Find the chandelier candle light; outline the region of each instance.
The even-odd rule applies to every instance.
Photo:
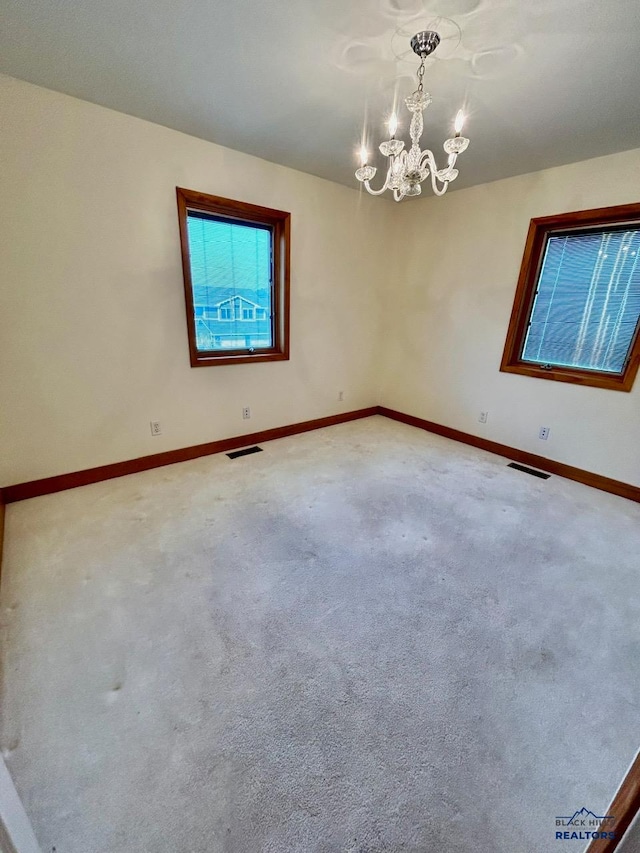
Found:
[[[461,109],[457,114],[455,121],[455,137],[446,140],[443,147],[448,156],[448,163],[445,169],[438,169],[431,149],[422,151],[419,145],[423,130],[423,112],[432,101],[431,95],[422,89],[426,58],[434,52],[440,42],[440,35],[433,31],[422,31],[411,38],[411,47],[421,60],[417,74],[418,89],[405,99],[405,103],[412,116],[410,126],[411,148],[406,152],[403,141],[395,139],[398,123],[396,113],[392,114],[388,122],[390,139],[381,143],[378,150],[390,160],[384,185],[378,190],[371,189],[370,182],[378,171],[375,167],[367,165],[368,153],[364,144],[360,151],[361,166],[354,174],[371,195],[380,195],[389,189],[397,202],[407,197],[420,195],[422,191],[421,183],[430,175],[433,192],[439,196],[444,195],[449,185],[459,174],[455,166],[458,155],[465,151],[469,144],[469,139],[461,136],[465,117]]]

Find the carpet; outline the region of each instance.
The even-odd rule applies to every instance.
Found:
[[[2,584],[3,710],[0,743],[44,853],[380,853],[472,853],[539,853],[557,849],[555,818],[585,807],[602,814],[638,747],[640,643],[640,505],[557,477],[541,480],[510,468],[498,457],[384,418],[375,417],[264,444],[262,453],[231,460],[222,454],[10,505]],[[585,844],[566,842],[567,849],[582,850]]]

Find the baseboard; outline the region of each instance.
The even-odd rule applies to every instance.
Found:
[[[367,408],[188,447],[74,472],[12,485],[0,489],[0,561],[2,550],[2,525],[5,504],[69,489],[188,460],[231,450],[379,414],[389,418],[478,448],[640,503],[640,487],[629,484],[455,429],[382,406],[373,406]]]
[[[74,488],[147,470],[222,452],[226,452],[251,445],[372,416],[378,413],[378,406],[371,407],[280,427],[142,457],[83,470],[3,487],[0,496],[0,502],[10,503]]]
[[[614,838],[592,840],[584,853],[612,853],[616,850],[640,809],[640,751],[632,763],[605,814],[613,816],[613,821],[605,826],[606,831],[614,833]]]
[[[584,484],[640,503],[640,487],[629,484],[534,454],[423,419],[380,406],[377,413],[387,417],[422,429],[496,454],[510,459]]]

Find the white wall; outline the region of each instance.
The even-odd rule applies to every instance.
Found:
[[[58,474],[368,406],[378,402],[374,360],[380,337],[379,291],[384,282],[383,262],[387,249],[382,238],[388,203],[362,196],[359,192],[137,119],[9,78],[0,76],[2,223],[0,229],[0,486]],[[287,362],[191,368],[189,362],[175,194],[176,185],[292,212],[291,360]],[[152,439],[148,421],[160,420],[164,435]],[[252,420],[242,421],[241,408],[251,406]],[[339,390],[346,392],[344,404],[337,400]]]
[[[640,201],[640,151],[631,151],[453,192],[444,197],[399,204],[395,226],[394,284],[386,295],[388,319],[381,385],[381,402],[388,407],[640,486],[640,377],[630,394],[498,372],[530,218],[563,212]],[[549,441],[538,440],[539,426],[551,427]],[[477,421],[480,410],[489,410],[489,422],[484,426]],[[472,146],[464,157],[474,156]]]
[[[63,473],[381,403],[387,406],[635,484],[640,484],[640,379],[630,394],[499,373],[499,366],[529,219],[534,216],[639,200],[640,151],[629,152],[398,205],[94,105],[0,75],[0,183],[2,190],[0,242],[0,486]],[[291,362],[190,368],[189,363],[175,197],[175,185],[292,211],[292,269]],[[148,421],[161,420],[164,435],[151,438]],[[547,443],[536,438],[541,424],[552,427]],[[476,422],[480,409],[490,411],[487,425]],[[250,422],[240,419],[245,404],[253,409]]]

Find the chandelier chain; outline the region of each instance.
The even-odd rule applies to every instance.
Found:
[[[422,54],[420,66],[417,72],[418,84],[418,92],[422,93],[424,85],[423,84],[423,80],[425,72],[425,64],[426,54]]]

